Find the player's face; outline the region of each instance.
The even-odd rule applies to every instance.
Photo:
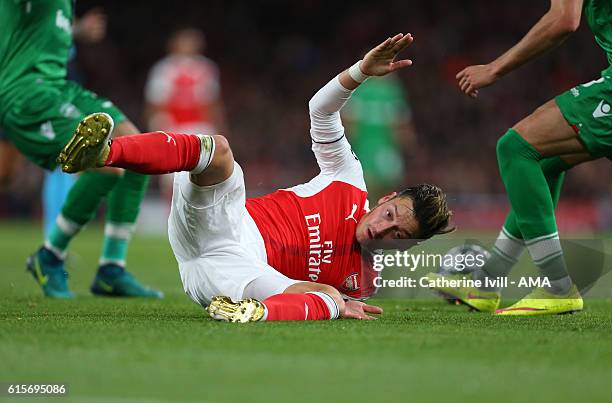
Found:
[[[368,241],[377,240],[410,239],[417,237],[418,229],[418,222],[414,214],[412,200],[408,197],[397,198],[395,192],[380,199],[377,204],[371,211],[364,215],[357,226],[356,233],[356,239],[362,245]]]

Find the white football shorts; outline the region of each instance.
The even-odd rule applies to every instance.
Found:
[[[197,186],[190,181],[189,172],[175,173],[172,203],[168,224],[169,240],[178,263],[181,278],[186,294],[197,303],[206,307],[214,296],[222,295],[237,300],[245,298],[245,287],[260,277],[265,284],[263,295],[247,295],[263,299],[275,294],[281,293],[289,286],[298,282],[283,275],[267,264],[264,241],[254,221],[245,207],[245,188],[243,172],[239,164],[235,163],[232,175],[221,183],[210,186]]]

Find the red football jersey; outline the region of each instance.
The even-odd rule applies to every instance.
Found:
[[[338,181],[334,181],[311,196],[302,197],[291,190],[280,190],[263,197],[247,200],[247,209],[257,225],[265,244],[268,264],[288,277],[293,279],[316,282],[332,285],[344,293],[353,293],[359,289],[359,275],[361,271],[361,249],[355,238],[355,232],[357,223],[366,211],[367,193],[352,185]]]
[[[308,183],[291,188],[280,190],[268,195],[247,200],[246,207],[255,222],[264,241],[268,264],[291,279],[316,282],[332,285],[348,297],[361,299],[373,294],[375,288],[371,284],[371,265],[362,260],[362,250],[355,237],[357,223],[368,210],[367,192],[363,180],[361,167],[357,159],[351,152],[347,140],[335,146],[346,151],[344,169],[337,170],[330,174],[321,174]],[[322,147],[316,144],[312,148]]]

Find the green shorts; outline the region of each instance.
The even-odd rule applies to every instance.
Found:
[[[612,67],[603,71],[601,78],[575,87],[554,98],[564,117],[577,131],[580,139],[589,153],[595,157],[612,157]]]
[[[43,168],[52,169],[56,168],[56,159],[63,147],[67,144],[79,122],[82,118],[94,112],[105,112],[111,115],[116,125],[126,119],[122,112],[115,107],[113,103],[83,88],[78,83],[67,81],[62,85],[41,84],[26,92],[12,103],[9,110],[5,111],[1,125],[6,135],[25,156]]]

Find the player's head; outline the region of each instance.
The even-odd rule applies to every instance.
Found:
[[[423,240],[430,238],[435,235],[451,232],[455,228],[449,228],[449,223],[452,213],[448,208],[445,195],[439,187],[427,184],[421,184],[406,189],[398,193],[394,192],[381,198],[371,211],[365,214],[357,225],[356,232],[357,241],[363,245],[369,241],[378,240],[408,239]]]
[[[196,28],[183,28],[174,32],[171,36],[168,42],[168,49],[170,53],[179,55],[194,56],[203,53],[205,48],[205,36],[203,32]]]

